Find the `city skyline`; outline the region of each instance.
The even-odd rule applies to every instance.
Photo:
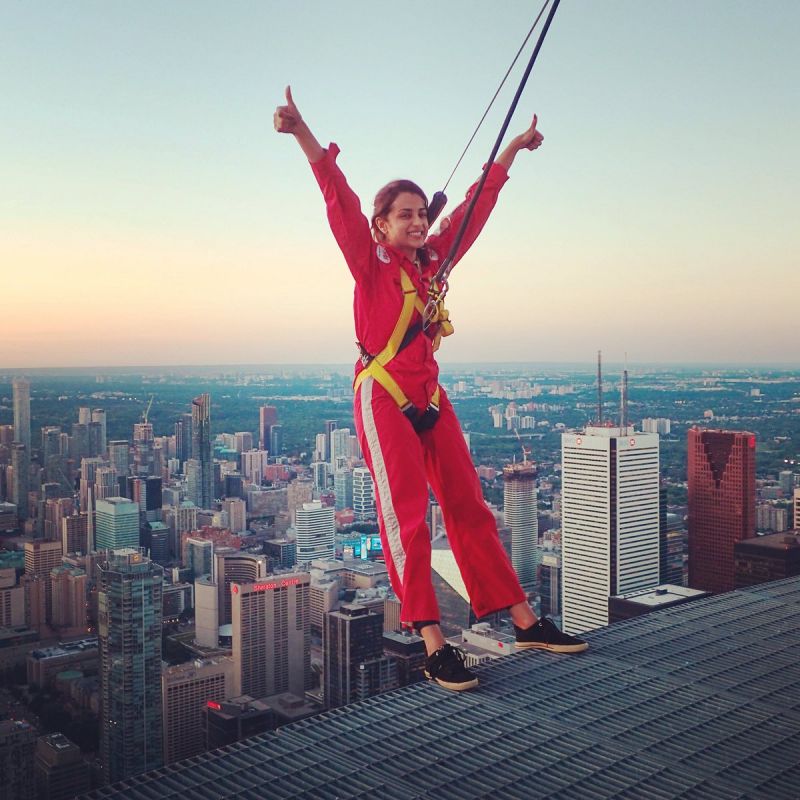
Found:
[[[329,232],[313,177],[294,143],[272,132],[271,114],[291,82],[297,103],[324,144],[333,138],[342,148],[340,162],[367,209],[378,186],[399,175],[416,179],[430,194],[440,188],[538,9],[516,1],[498,10],[476,3],[442,3],[405,18],[387,3],[230,5],[196,4],[191,15],[149,2],[135,8],[46,3],[5,8],[2,89],[10,123],[0,134],[6,164],[0,202],[6,224],[0,237],[0,258],[11,267],[0,361],[3,369],[91,365],[352,362],[352,282]],[[663,8],[622,0],[609,5],[562,3],[509,131],[521,130],[535,110],[546,142],[540,151],[519,156],[486,233],[454,274],[449,301],[457,332],[441,351],[442,361],[578,361],[595,349],[629,354],[632,361],[796,363],[791,285],[794,265],[800,118],[793,83],[793,33],[800,21],[800,6],[780,1],[765,10],[738,1]],[[521,71],[518,65],[448,190],[451,209],[486,158]],[[351,112],[351,98],[362,98],[358,115]],[[406,58],[409,41],[418,57]]]

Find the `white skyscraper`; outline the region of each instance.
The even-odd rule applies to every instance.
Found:
[[[297,509],[295,527],[297,552],[296,557],[298,565],[317,559],[330,559],[334,557],[335,551],[335,525],[334,508],[325,506],[319,501],[303,503],[302,507]]]
[[[659,585],[659,438],[657,434],[634,433],[633,428],[587,427],[583,434],[562,434],[562,533],[563,629],[571,635],[608,625],[608,597]]]
[[[350,428],[337,428],[331,432],[330,441],[330,462],[333,473],[342,466],[345,466],[350,459],[351,455],[350,448]]]
[[[14,441],[25,445],[26,451],[30,455],[31,445],[30,412],[30,382],[27,378],[21,377],[12,379],[14,430]]]
[[[374,482],[368,469],[364,467],[359,467],[354,469],[352,474],[353,486],[353,507],[357,520],[373,519],[377,516],[376,508]]]
[[[504,485],[504,513],[506,525],[511,528],[512,565],[523,588],[527,591],[534,591],[536,583],[537,569],[541,561],[541,554],[538,542],[538,528],[536,474],[534,465],[525,461],[506,466],[503,471]]]

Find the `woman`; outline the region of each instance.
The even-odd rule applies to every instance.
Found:
[[[439,625],[439,611],[430,576],[431,553],[430,536],[426,521],[429,483],[441,506],[448,538],[478,618],[502,609],[510,609],[519,649],[535,648],[572,653],[587,649],[586,643],[562,633],[549,619],[536,620],[499,539],[493,515],[483,501],[480,484],[453,408],[438,381],[438,367],[433,356],[438,324],[424,326],[422,317],[432,279],[449,250],[475,188],[471,188],[464,203],[442,221],[438,233],[428,236],[427,200],[421,188],[409,181],[394,181],[379,191],[370,223],[361,212],[360,202],[336,164],[338,146],[322,147],[301,116],[287,86],[285,103],[273,115],[276,132],[292,134],[308,159],[325,199],[330,226],[356,283],[354,303],[355,326],[362,358],[356,365],[354,416],[360,444],[375,483],[382,541],[392,586],[401,602],[401,620],[419,630],[427,649],[426,675],[451,691],[477,687],[477,677],[464,667],[462,652],[446,643]],[[538,149],[542,141],[534,116],[532,127],[513,139],[491,167],[455,261],[463,255],[484,226],[518,151]]]

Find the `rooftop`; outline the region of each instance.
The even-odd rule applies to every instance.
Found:
[[[797,800],[800,775],[800,577],[701,599],[645,615],[587,634],[592,647],[578,656],[560,656],[532,651],[500,659],[477,668],[481,689],[458,695],[428,683],[412,685],[90,793],[93,798],[182,800],[186,797],[245,798],[269,796],[273,798],[471,798],[634,798],[640,800],[677,798]]]

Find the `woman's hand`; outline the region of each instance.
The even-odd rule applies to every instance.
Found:
[[[285,90],[286,105],[278,106],[274,114],[274,128],[279,133],[293,134],[310,163],[315,163],[324,157],[325,152],[303,119],[293,100],[291,87],[287,86]]]
[[[537,129],[538,117],[534,114],[531,126],[521,134],[513,138],[497,158],[495,162],[509,170],[517,153],[521,150],[526,149],[531,151],[537,149],[542,144],[543,136]]]
[[[302,117],[293,100],[290,85],[285,88],[286,105],[278,106],[274,114],[274,127],[277,132],[295,134],[303,122]]]
[[[537,129],[538,116],[534,114],[531,126],[523,133],[516,137],[514,141],[519,149],[535,150],[541,145],[543,140],[543,136]]]

